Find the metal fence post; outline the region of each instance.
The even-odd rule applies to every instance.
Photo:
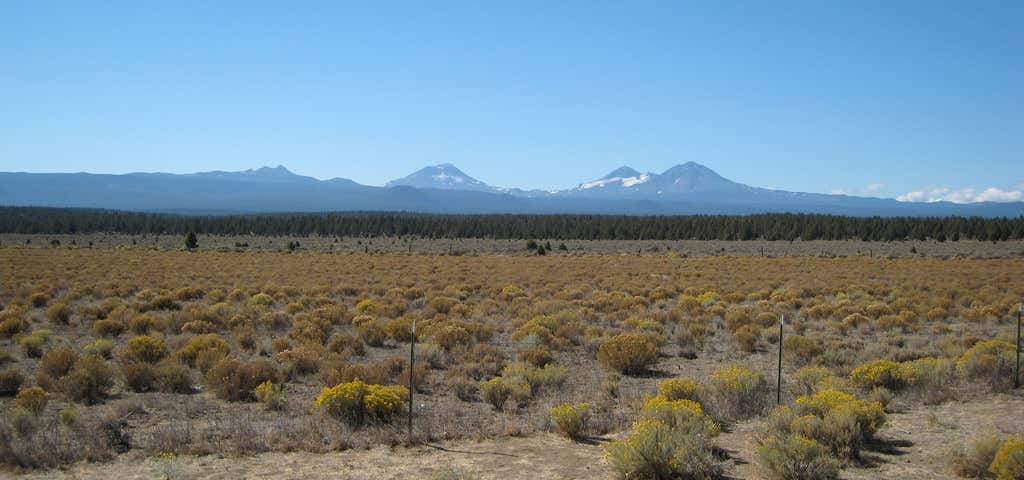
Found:
[[[411,445],[413,441],[413,411],[415,388],[415,358],[416,328],[416,322],[414,318],[411,327],[412,337],[410,345],[409,379],[409,397],[408,432],[408,441]]]
[[[785,321],[785,316],[781,314],[780,319],[779,337],[778,356],[777,386],[777,405],[781,405],[781,392],[782,370],[783,346],[783,329]]]
[[[1024,310],[1024,304],[1019,304],[1018,307],[1016,341],[1015,349],[1016,353],[1015,376],[1015,388],[1020,388],[1020,364],[1021,342],[1021,324],[1022,310]]]

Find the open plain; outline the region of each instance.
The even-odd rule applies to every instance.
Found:
[[[1024,397],[1012,385],[1013,321],[1024,293],[1023,258],[830,257],[682,256],[671,249],[630,254],[559,252],[543,255],[280,252],[67,247],[11,246],[0,249],[0,325],[3,386],[0,455],[4,474],[33,478],[431,478],[617,478],[635,459],[646,427],[665,421],[691,434],[686,441],[715,476],[774,479],[770,458],[789,436],[824,446],[804,460],[826,474],[835,466],[841,478],[947,478],[965,470],[972,443],[989,434],[1003,439],[1024,432]],[[784,324],[781,408],[776,408],[779,318]],[[410,375],[415,381],[412,443],[406,429]],[[416,320],[416,366],[408,363],[412,321]],[[339,401],[355,390],[364,403],[354,407]],[[855,430],[838,434],[846,407]]]

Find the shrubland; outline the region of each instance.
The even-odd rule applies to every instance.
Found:
[[[81,460],[104,460],[130,449],[147,453],[242,453],[301,450],[316,452],[403,442],[409,395],[415,394],[415,441],[524,435],[550,429],[577,440],[612,432],[617,437],[604,449],[609,466],[628,478],[714,478],[728,469],[728,459],[716,445],[721,431],[745,421],[765,424],[756,440],[758,466],[771,478],[835,478],[840,468],[853,468],[895,410],[956,401],[983,401],[1012,388],[1012,315],[1024,292],[1024,259],[844,258],[687,258],[677,255],[572,255],[556,249],[541,257],[216,252],[0,247],[0,461],[23,468],[54,467]],[[989,476],[1012,472],[1020,449],[1008,436],[996,447],[984,442],[962,457],[958,470]],[[774,371],[780,319],[785,314],[783,407],[775,407]],[[407,360],[415,320],[416,367]],[[65,440],[61,449],[40,448],[56,435]]]

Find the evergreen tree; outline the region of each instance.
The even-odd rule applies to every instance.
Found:
[[[185,248],[189,250],[193,250],[198,248],[198,243],[197,238],[195,232],[189,231],[185,238]]]
[[[604,215],[438,215],[378,212],[359,212],[209,216],[190,216],[101,210],[35,207],[0,207],[0,233],[47,234],[119,233],[129,235],[183,235],[200,233],[209,235],[326,236],[361,238],[387,236],[426,239],[455,238],[528,239],[527,248],[535,251],[539,245],[537,238],[595,240],[734,240],[741,239],[790,240],[838,240],[857,239],[867,241],[939,240],[956,241],[963,239],[986,241],[1024,239],[1024,216],[1008,218],[956,217],[849,217],[815,214],[765,214],[738,216],[716,215],[644,216]],[[552,251],[550,242],[546,242],[545,250]]]

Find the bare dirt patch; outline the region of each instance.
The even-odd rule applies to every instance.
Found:
[[[386,447],[321,454],[301,453],[270,453],[247,457],[184,456],[172,458],[143,458],[127,455],[107,464],[81,464],[65,471],[41,472],[19,477],[25,479],[105,479],[114,478],[126,480],[163,478],[220,479],[408,479],[427,478],[439,470],[454,467],[484,479],[536,478],[551,479],[609,479],[615,477],[601,458],[601,448],[594,444],[580,444],[549,433],[527,438],[506,438],[476,442],[452,442],[445,445],[390,448]]]

